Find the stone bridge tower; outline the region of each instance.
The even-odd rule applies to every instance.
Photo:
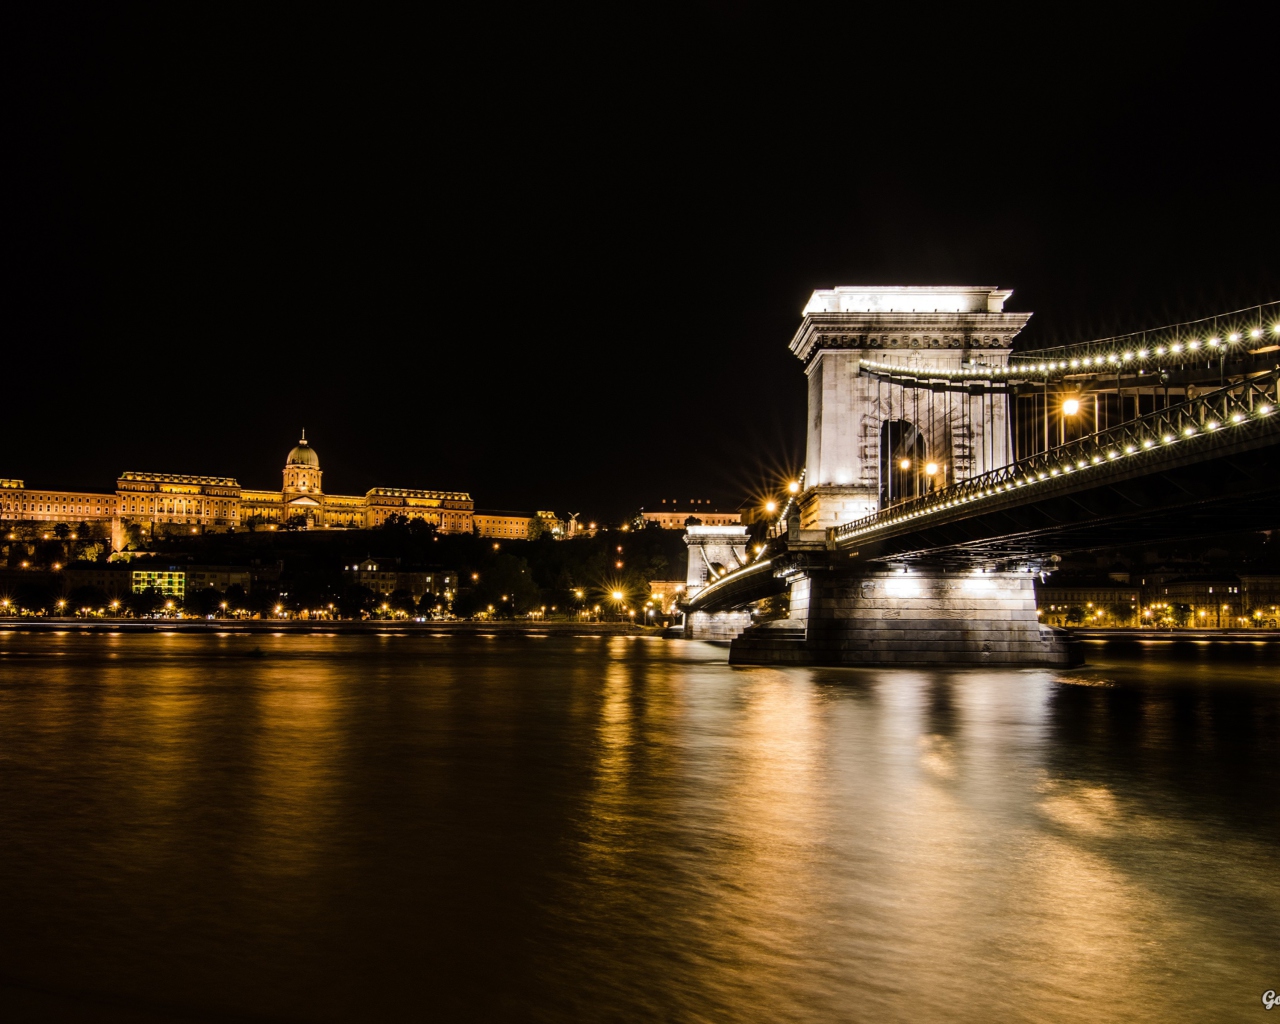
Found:
[[[864,359],[918,369],[960,370],[971,363],[1005,365],[1013,341],[1032,314],[1005,312],[1002,307],[1012,291],[989,287],[841,287],[813,292],[789,349],[804,363],[808,381],[807,484],[800,501],[802,529],[826,529],[876,511],[895,485],[894,467],[907,452],[912,463],[934,462],[943,484],[985,472],[1013,461],[1004,400],[948,394],[949,402],[928,403],[929,414],[922,413],[920,392],[908,396],[858,372]]]

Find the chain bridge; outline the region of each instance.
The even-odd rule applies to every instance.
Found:
[[[1070,664],[1080,659],[1070,636],[1039,625],[1033,586],[1068,551],[1275,526],[1280,477],[1280,302],[1185,323],[1047,349],[1013,352],[1013,340],[1031,316],[1002,310],[1010,291],[992,288],[847,288],[814,292],[791,344],[810,382],[806,468],[769,522],[736,529],[692,528],[685,636],[731,640],[731,660],[740,663],[961,663]],[[709,544],[722,553],[714,562],[704,556]]]

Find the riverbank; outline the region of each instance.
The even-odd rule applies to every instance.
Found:
[[[1110,641],[1179,642],[1225,642],[1280,643],[1280,630],[1246,629],[1210,629],[1190,628],[1160,629],[1073,629],[1067,626],[1067,633],[1082,641]]]
[[[126,618],[92,619],[12,617],[0,619],[0,630],[25,632],[86,633],[151,633],[158,632],[208,634],[376,634],[395,633],[437,635],[521,634],[578,636],[589,635],[660,636],[662,628],[637,626],[630,623],[599,623],[516,621],[436,621],[418,622],[407,620],[167,619],[144,619]]]

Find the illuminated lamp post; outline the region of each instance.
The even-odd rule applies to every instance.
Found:
[[[941,468],[937,462],[933,461],[928,461],[923,469],[928,482],[928,490],[933,491],[938,485],[936,478]]]
[[[1063,416],[1060,420],[1059,424],[1060,428],[1060,444],[1065,444],[1065,429],[1067,418],[1072,418],[1079,414],[1080,408],[1080,402],[1078,394],[1066,398],[1063,402],[1061,408]]]

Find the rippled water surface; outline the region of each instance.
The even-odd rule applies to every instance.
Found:
[[[633,638],[55,636],[0,633],[0,1018],[69,1020],[1000,1021],[1248,1020],[1262,1016],[1261,993],[1280,986],[1280,671],[1264,649],[1223,657],[1208,648],[1092,654],[1097,664],[1078,671],[728,668],[721,647]]]

